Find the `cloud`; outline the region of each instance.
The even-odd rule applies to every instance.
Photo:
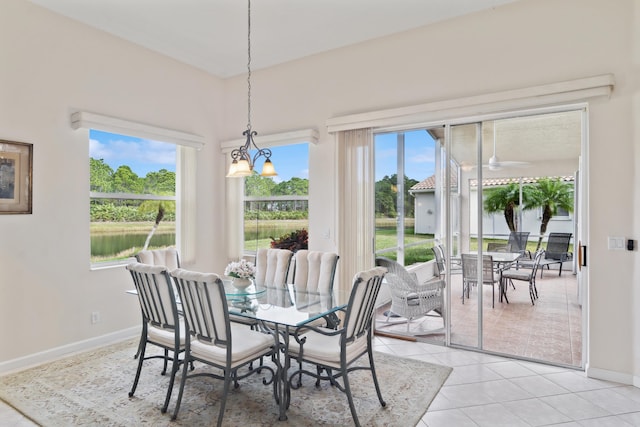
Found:
[[[90,157],[97,159],[102,159],[114,169],[122,165],[129,165],[137,174],[140,170],[144,176],[150,170],[158,170],[164,168],[171,170],[175,170],[176,158],[176,145],[172,144],[149,140],[128,138],[119,138],[115,135],[116,139],[108,140],[104,140],[90,139]]]

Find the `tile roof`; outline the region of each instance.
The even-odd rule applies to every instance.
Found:
[[[503,178],[492,178],[483,180],[483,186],[488,187],[506,185],[512,183],[519,183],[521,178],[523,184],[529,184],[534,183],[543,178],[559,179],[566,182],[573,182],[575,178],[572,176],[560,176],[556,177],[525,177]],[[426,191],[435,189],[436,182],[435,175],[429,177],[411,187],[409,191],[414,192]],[[470,185],[473,187],[477,186],[477,180],[470,180]],[[452,179],[452,185],[455,185],[455,179]]]

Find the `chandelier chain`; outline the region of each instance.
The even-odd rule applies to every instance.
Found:
[[[247,127],[250,132],[251,130],[251,0],[248,0],[248,38],[247,42],[248,48],[248,58],[247,67],[248,73],[247,72],[248,101],[248,109],[247,107],[248,115],[247,121],[248,119]]]

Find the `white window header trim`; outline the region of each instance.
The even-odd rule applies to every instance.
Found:
[[[616,82],[612,73],[596,76],[524,88],[491,93],[461,98],[438,101],[404,107],[353,114],[332,118],[326,121],[328,132],[332,133],[342,131],[363,128],[376,128],[446,120],[453,118],[486,114],[491,114],[525,108],[535,108],[581,101],[597,97],[609,97]]]
[[[205,137],[189,133],[131,121],[99,114],[82,111],[71,113],[71,127],[74,129],[84,128],[85,129],[94,129],[109,132],[140,137],[162,142],[169,142],[194,148],[200,150],[204,145]]]

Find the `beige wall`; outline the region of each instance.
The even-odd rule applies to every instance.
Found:
[[[640,381],[640,296],[636,267],[639,252],[611,252],[606,247],[607,235],[638,238],[637,201],[640,195],[635,185],[635,171],[639,165],[637,111],[639,95],[637,29],[639,0],[524,0],[507,6],[255,72],[252,78],[253,128],[263,134],[313,127],[320,131],[320,143],[310,149],[310,233],[319,236],[330,229],[331,239],[311,239],[316,249],[335,249],[335,150],[333,138],[326,131],[325,120],[337,116],[495,92],[611,73],[615,75],[616,85],[611,98],[590,103],[589,193],[590,373],[629,382]],[[0,217],[1,243],[0,321],[5,325],[23,325],[21,329],[2,328],[0,356],[0,362],[129,328],[138,321],[135,303],[122,294],[129,282],[123,270],[88,271],[87,152],[85,137],[67,126],[69,110],[79,108],[196,133],[208,139],[200,159],[198,225],[203,239],[199,241],[196,268],[220,270],[225,265],[216,258],[224,219],[218,208],[223,202],[224,172],[216,141],[238,138],[246,123],[245,76],[222,81],[56,16],[23,1],[4,0],[0,17],[0,52],[4,56],[0,70],[0,138],[34,142],[34,215]],[[103,322],[92,326],[89,321],[91,310],[103,312]],[[39,314],[48,320],[41,325],[36,319]]]
[[[223,82],[201,72],[51,13],[23,0],[5,0],[0,7],[0,138],[34,143],[33,215],[0,215],[0,362],[6,361],[137,326],[140,317],[136,299],[124,294],[131,286],[130,275],[122,268],[89,271],[88,164],[88,132],[70,128],[70,112],[83,110],[197,134],[206,138],[206,146],[199,155],[198,183],[198,228],[200,236],[197,267],[204,269],[222,268],[223,263],[213,264],[215,253],[213,242],[222,239],[223,220],[215,210],[216,196],[224,193],[224,176],[215,172],[223,160],[216,143],[222,115]],[[94,326],[90,322],[91,311],[100,311],[102,321]]]

